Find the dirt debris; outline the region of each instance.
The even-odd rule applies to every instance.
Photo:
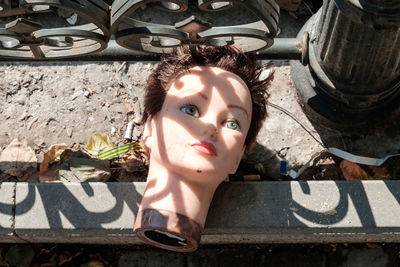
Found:
[[[16,63],[0,65],[0,72],[4,77],[0,84],[1,89],[0,100],[3,104],[0,108],[1,123],[0,128],[0,153],[14,138],[25,139],[30,147],[37,152],[38,161],[51,145],[61,143],[71,144],[76,143],[83,145],[94,132],[108,133],[114,145],[122,145],[128,123],[133,122],[131,141],[139,141],[144,128],[141,124],[144,90],[147,79],[156,63],[139,62],[135,63],[113,62],[115,63],[36,63],[22,64]],[[386,154],[387,147],[397,148],[400,135],[395,131],[389,139],[382,133],[377,136],[388,143],[384,147],[372,142],[376,136],[345,137],[336,132],[322,129],[310,122],[302,112],[296,98],[296,91],[290,77],[290,68],[286,66],[274,67],[274,79],[271,85],[271,102],[296,115],[297,122],[281,111],[268,106],[269,116],[257,139],[258,143],[252,153],[245,156],[238,173],[242,180],[244,175],[259,175],[260,180],[292,180],[287,176],[279,175],[279,162],[286,159],[289,168],[297,169],[304,165],[314,154],[324,148],[310,136],[312,135],[325,143],[357,154],[359,148],[369,148],[368,152],[382,156]],[[329,157],[316,162],[299,177],[300,180],[339,180],[344,178],[339,166],[340,162],[334,157]],[[392,178],[398,179],[400,175],[396,158],[388,161],[387,170]],[[309,134],[300,126],[299,122],[309,129]],[[2,180],[15,179],[2,175]],[[120,180],[127,180],[123,176]]]

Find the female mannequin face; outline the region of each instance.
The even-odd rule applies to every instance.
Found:
[[[216,186],[225,179],[228,174],[235,172],[245,149],[244,144],[252,116],[252,105],[250,93],[246,85],[241,78],[233,73],[214,67],[197,66],[173,80],[165,98],[161,111],[147,122],[144,137],[145,144],[150,148],[150,167],[167,170],[168,175],[177,176],[190,182],[198,182]]]

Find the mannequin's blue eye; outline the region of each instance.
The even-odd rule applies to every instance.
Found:
[[[199,117],[199,113],[196,107],[192,105],[187,105],[189,106],[185,106],[179,109],[181,110],[181,111],[191,116]]]
[[[240,128],[239,124],[235,121],[227,121],[225,124],[227,128],[235,130],[239,130]]]

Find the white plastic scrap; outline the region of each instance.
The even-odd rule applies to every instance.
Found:
[[[132,137],[133,126],[133,122],[129,122],[127,128],[125,132],[125,134],[124,138],[127,139],[131,139]]]
[[[314,159],[322,154],[322,153],[327,152],[331,153],[331,154],[341,158],[349,161],[352,162],[365,165],[378,166],[382,165],[386,160],[392,157],[399,156],[400,156],[400,154],[391,154],[386,156],[382,158],[373,158],[355,155],[337,148],[329,148],[326,150],[324,150],[313,155],[309,161],[296,172],[294,169],[290,170],[285,174],[291,177],[293,179],[297,179],[300,175],[310,164]]]
[[[378,166],[382,165],[386,160],[392,157],[396,156],[400,156],[400,154],[392,154],[388,155],[383,158],[373,158],[360,156],[354,155],[345,151],[335,148],[328,148],[328,152],[329,152],[334,155],[352,162],[361,164],[365,165]]]

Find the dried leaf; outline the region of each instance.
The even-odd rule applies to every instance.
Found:
[[[35,154],[32,148],[30,148],[25,140],[21,141],[14,139],[6,148],[0,155],[0,170],[10,175],[20,177],[24,175],[24,172],[30,168],[36,168],[37,163],[37,159]]]
[[[81,182],[75,175],[72,171],[68,170],[59,170],[58,173],[58,180],[62,182]]]
[[[381,166],[367,166],[368,168],[373,174],[374,179],[379,180],[387,180],[392,179],[391,175],[390,175],[388,170],[385,164]]]
[[[101,160],[93,158],[84,158],[73,156],[69,157],[70,166],[71,170],[76,177],[82,182],[90,182],[88,181],[97,182],[105,182],[110,178],[111,174],[109,165],[110,165],[109,160]]]
[[[89,138],[89,139],[86,145],[86,150],[91,154],[95,156],[102,152],[110,149],[114,147],[114,146],[107,134],[95,133]]]
[[[385,180],[392,179],[387,167],[388,166],[388,162],[386,162],[386,163],[380,166],[364,165],[359,166],[361,167],[371,176],[376,180]],[[377,158],[376,155],[370,154],[369,153],[362,155],[364,156],[373,158]]]
[[[59,173],[60,169],[60,167],[58,164],[56,165],[51,166],[45,174],[39,176],[39,182],[60,182],[60,177]]]
[[[356,163],[351,162],[347,160],[343,160],[340,164],[340,167],[345,179],[350,181],[363,180],[372,180],[374,179],[370,176]]]
[[[30,167],[25,171],[23,176],[18,178],[18,181],[21,182],[39,182],[39,177],[38,172],[36,167]]]
[[[129,152],[125,154],[120,158],[119,163],[120,163],[122,168],[127,172],[143,171],[145,168],[145,163],[142,157],[138,156],[134,151],[129,151]]]
[[[334,215],[338,213],[337,212],[335,209],[331,209],[327,211],[326,214],[330,215]]]
[[[387,168],[386,164],[381,166],[358,165],[358,164],[350,162],[346,160],[343,160],[340,165],[343,174],[346,180],[388,180],[392,178]]]
[[[56,176],[56,169],[54,168],[50,168],[52,163],[59,162],[61,159],[61,154],[67,149],[67,145],[65,144],[55,144],[57,145],[52,145],[49,149],[47,153],[44,154],[44,158],[41,164],[40,165],[39,178],[45,180],[51,180],[55,178]]]

